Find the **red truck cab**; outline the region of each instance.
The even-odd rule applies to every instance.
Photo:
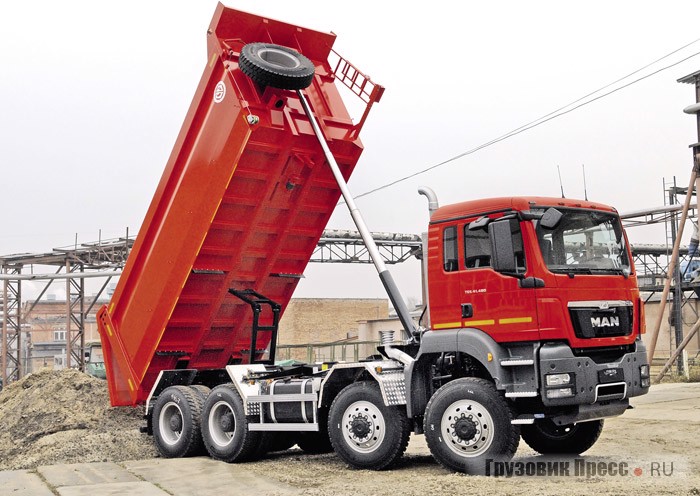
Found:
[[[488,358],[474,357],[487,369],[508,398],[541,398],[542,406],[589,405],[567,419],[573,421],[608,416],[605,411],[611,400],[623,400],[649,391],[649,370],[641,337],[644,330],[643,309],[628,241],[616,210],[606,205],[570,199],[531,197],[515,197],[469,201],[439,208],[432,213],[428,232],[427,275],[431,332],[427,339],[437,339],[441,333],[458,334],[458,341],[489,342],[488,346],[477,346],[475,354],[487,354]],[[627,405],[625,400],[617,408],[621,414]]]

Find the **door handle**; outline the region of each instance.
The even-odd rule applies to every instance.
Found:
[[[462,318],[471,318],[473,315],[473,307],[471,303],[465,303],[461,304],[461,312]]]

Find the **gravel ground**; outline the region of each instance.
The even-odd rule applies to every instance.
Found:
[[[350,469],[334,455],[306,455],[297,448],[267,455],[265,459],[244,465],[247,471],[288,484],[304,495],[366,495],[394,493],[404,495],[449,494],[481,494],[576,495],[581,494],[620,495],[639,494],[700,496],[700,385],[672,385],[663,385],[664,396],[641,404],[621,417],[607,420],[600,440],[582,459],[584,463],[620,467],[619,462],[625,462],[629,471],[627,475],[574,474],[574,460],[560,459],[547,461],[568,462],[572,474],[567,476],[483,477],[450,473],[442,468],[432,459],[422,436],[413,436],[406,455],[394,469],[381,472]],[[69,370],[58,372],[40,372],[8,387],[0,393],[0,470],[35,467],[41,465],[98,461],[120,461],[157,457],[151,438],[138,432],[138,427],[143,424],[140,408],[110,408],[105,382]],[[521,442],[515,461],[526,467],[545,461]],[[652,472],[652,463],[664,464],[668,475],[664,475],[662,464],[657,472]]]

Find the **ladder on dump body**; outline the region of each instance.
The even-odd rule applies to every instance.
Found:
[[[237,297],[250,305],[253,312],[253,320],[249,353],[249,364],[266,364],[273,365],[275,362],[275,356],[280,315],[281,311],[281,305],[275,302],[251,289],[241,290],[229,289],[229,293]],[[268,358],[256,360],[256,354],[265,350],[257,350],[257,340],[258,332],[271,332]],[[265,305],[269,305],[272,313],[272,325],[260,325],[260,317]]]

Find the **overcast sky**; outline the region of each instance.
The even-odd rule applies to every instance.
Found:
[[[78,242],[116,237],[139,228],[206,63],[206,33],[216,1],[60,1],[2,2],[0,9],[0,208],[2,215],[0,254],[43,251]],[[372,111],[362,135],[366,150],[351,181],[351,191],[358,194],[461,153],[501,135],[617,79],[696,39],[700,2],[598,1],[411,2],[225,1],[228,6],[339,35],[335,49],[387,89],[384,98]],[[700,55],[670,69],[548,123],[398,185],[358,200],[371,230],[420,233],[427,224],[427,201],[415,193],[418,185],[432,186],[442,204],[490,196],[533,195],[556,196],[560,193],[556,167],[560,166],[566,196],[583,197],[581,163],[586,165],[589,198],[627,211],[663,205],[663,179],[687,185],[692,165],[688,145],[697,141],[695,121],[681,110],[695,101],[693,87],[676,83],[676,79],[700,69]],[[322,265],[312,265],[296,296],[384,296],[370,267]],[[398,268],[398,280],[408,296],[420,296],[417,262]],[[700,51],[700,41],[637,75],[643,75]],[[629,231],[632,242],[663,242],[663,232]],[[349,217],[339,208],[328,227],[351,228]]]

